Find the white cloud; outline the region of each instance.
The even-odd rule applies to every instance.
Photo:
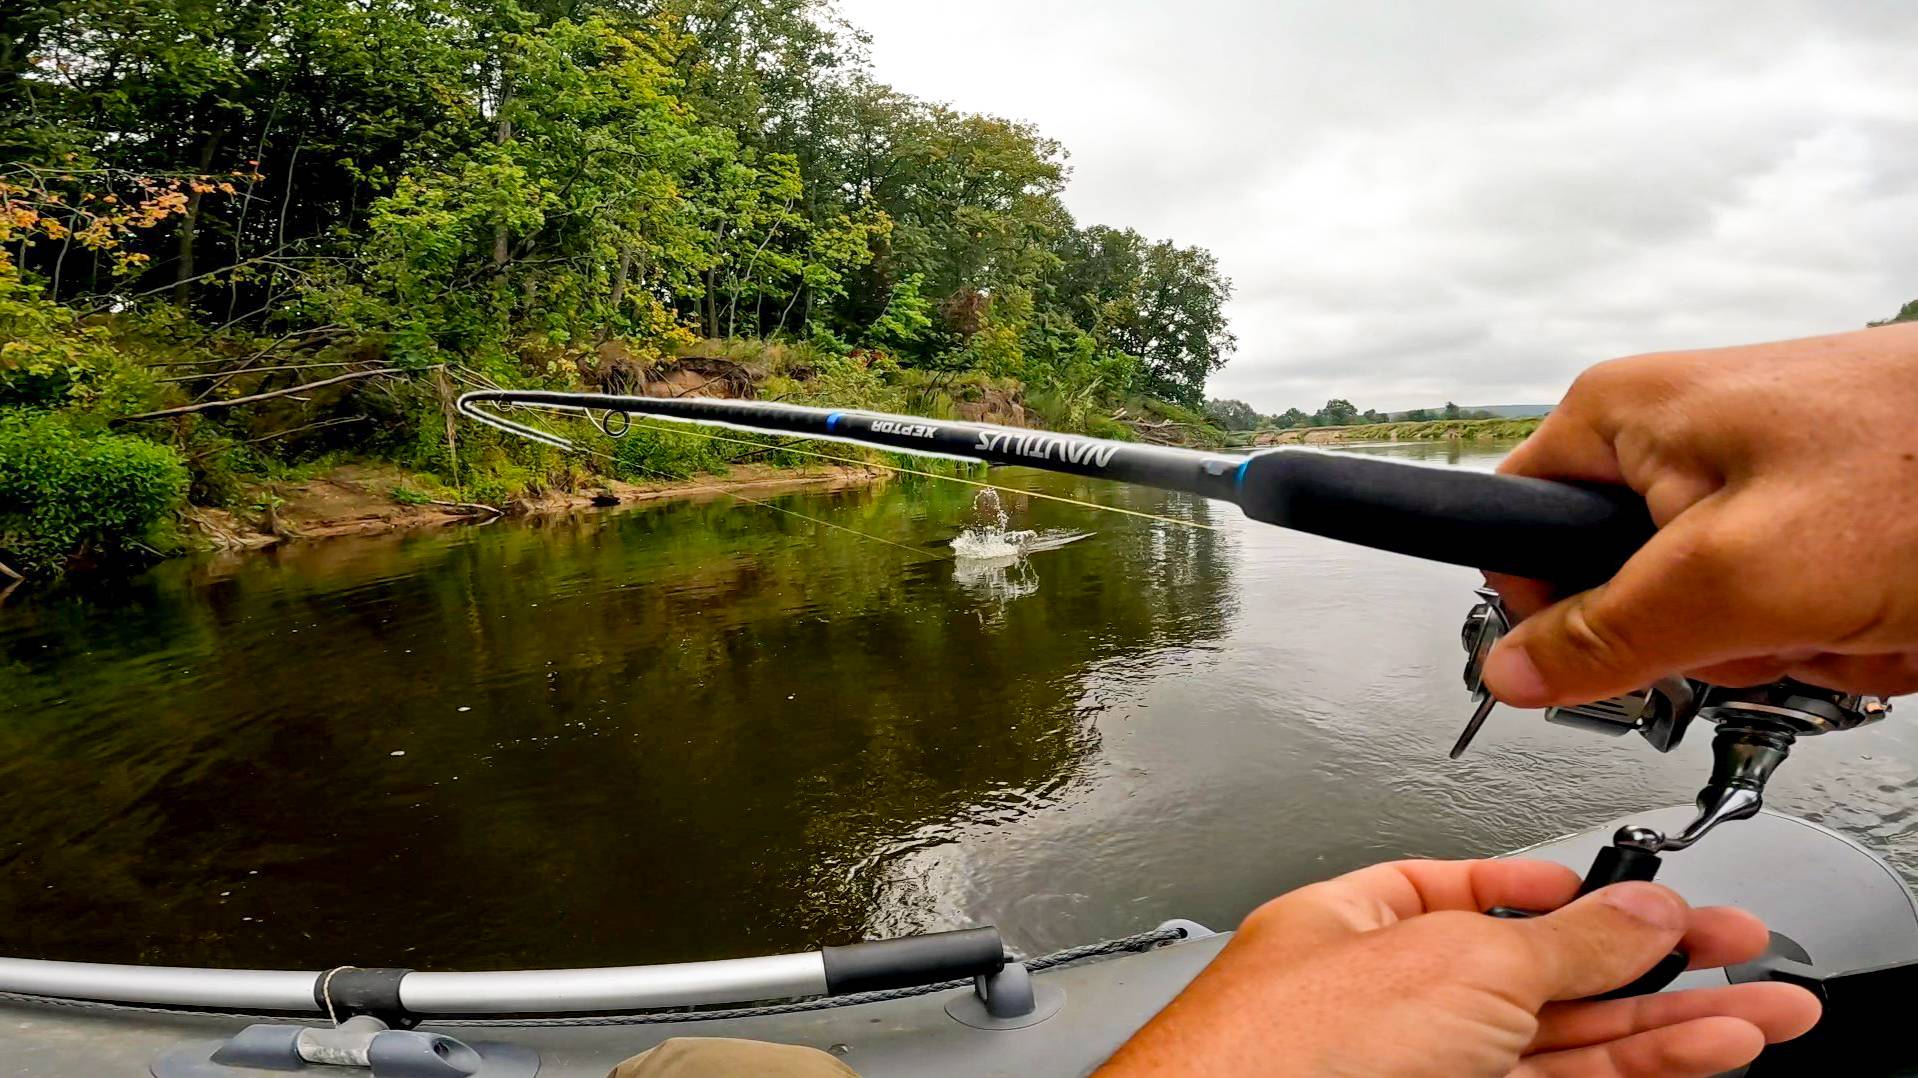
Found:
[[[1617,354],[1769,339],[1855,327],[1918,295],[1918,30],[1897,2],[1587,3],[1259,3],[1248,0],[977,0],[960,8],[914,0],[840,0],[846,16],[872,33],[877,75],[903,89],[971,109],[1029,119],[1070,148],[1074,170],[1066,201],[1082,221],[1126,225],[1214,250],[1239,288],[1231,313],[1242,346],[1212,389],[1271,411],[1345,396],[1364,407],[1553,401],[1583,365]]]

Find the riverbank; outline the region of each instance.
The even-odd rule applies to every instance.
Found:
[[[247,510],[189,506],[182,515],[194,546],[209,550],[257,550],[286,543],[381,535],[401,531],[490,523],[501,518],[554,514],[671,499],[793,489],[833,490],[884,482],[891,474],[880,467],[825,465],[783,467],[766,464],[737,464],[724,474],[639,483],[604,478],[574,491],[549,491],[517,497],[498,505],[455,501],[427,495],[436,482],[430,477],[385,463],[343,465],[313,478],[261,485]]]
[[[562,513],[678,498],[785,489],[840,489],[885,481],[892,473],[877,465],[739,463],[721,473],[635,483],[599,475],[574,489],[523,493],[491,503],[456,501],[434,475],[375,461],[338,466],[316,477],[263,484],[250,493],[250,508],[187,507],[182,514],[191,546],[206,550],[255,550],[282,544],[492,522],[502,518]],[[1385,442],[1506,441],[1523,439],[1536,429],[1539,418],[1408,422],[1256,432],[1255,446],[1358,444]]]
[[[1253,433],[1253,444],[1259,446],[1336,444],[1341,443],[1398,441],[1517,441],[1529,436],[1542,423],[1542,417],[1509,419],[1409,421],[1390,423],[1332,427],[1295,428],[1282,430],[1261,430]]]

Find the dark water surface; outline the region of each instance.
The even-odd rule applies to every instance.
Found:
[[[723,498],[163,566],[129,583],[77,588],[0,607],[0,955],[312,969],[345,962],[443,968],[592,965],[734,956],[972,923],[998,923],[1017,947],[1038,951],[1142,929],[1173,915],[1227,926],[1265,896],[1382,857],[1495,853],[1642,807],[1689,801],[1708,770],[1707,737],[1668,757],[1501,709],[1465,761],[1444,758],[1466,711],[1457,633],[1476,575],[1249,524],[1227,505],[1016,471],[1003,481],[1213,525],[1210,531],[1037,500],[1009,499],[1015,527],[1097,532],[1009,571],[933,559],[965,521],[973,492],[947,483],[777,497],[775,504],[904,545],[910,551]],[[1918,739],[1898,714],[1879,728],[1803,743],[1773,783],[1773,804],[1825,819],[1917,869]],[[1453,450],[1449,464],[1488,468],[1496,455]],[[1444,446],[1391,450],[1448,463]]]

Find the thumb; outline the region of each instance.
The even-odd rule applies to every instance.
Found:
[[[1534,972],[1526,987],[1529,996],[1541,1005],[1548,1001],[1586,998],[1626,985],[1650,969],[1679,943],[1689,919],[1689,907],[1674,891],[1652,883],[1630,882],[1605,887],[1549,914],[1534,919],[1506,922],[1525,937]]]
[[[1738,530],[1726,526],[1715,506],[1701,504],[1675,518],[1649,540],[1609,582],[1568,598],[1525,618],[1494,649],[1484,669],[1484,682],[1500,701],[1519,708],[1584,703],[1638,690],[1675,671],[1698,668],[1720,660],[1764,652],[1754,641],[1738,639],[1740,631],[1764,630],[1764,620],[1740,616],[1740,609],[1753,603],[1751,589],[1736,586],[1750,570],[1749,558],[1735,547],[1745,542]]]

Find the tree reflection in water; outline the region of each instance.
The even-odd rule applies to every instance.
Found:
[[[168,564],[138,579],[13,600],[0,630],[0,954],[91,960],[310,967],[345,961],[453,968],[669,961],[785,950],[854,938],[874,926],[936,918],[946,902],[886,877],[901,856],[949,831],[1054,805],[1100,751],[1084,688],[1093,671],[1217,636],[1227,609],[1226,557],[1213,533],[1016,497],[1007,509],[1037,531],[1099,534],[1045,554],[1043,590],[1032,566],[966,569],[720,499],[502,525],[488,529],[303,546],[232,561]],[[791,496],[780,503],[901,544],[931,549],[967,516],[971,489],[937,484]],[[1058,477],[1020,477],[1050,491],[1204,518],[1205,504]]]

